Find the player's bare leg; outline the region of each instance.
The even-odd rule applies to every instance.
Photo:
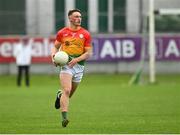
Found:
[[[69,103],[69,98],[72,87],[72,75],[67,73],[61,73],[60,76],[60,81],[63,92],[60,99],[61,110],[63,122],[62,120],[62,126],[65,127],[66,127],[66,126],[68,123],[69,122],[67,118],[67,115]]]
[[[60,107],[60,97],[61,99],[62,92],[63,91],[59,90],[56,95],[55,106],[56,109],[59,109]],[[79,84],[78,82],[72,82],[72,87],[69,97],[71,98],[74,93],[76,90]]]
[[[74,82],[72,82],[72,87],[69,97],[70,97],[70,99],[76,90],[79,84],[80,83]]]

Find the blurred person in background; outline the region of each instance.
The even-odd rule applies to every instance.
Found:
[[[20,42],[15,45],[14,52],[14,57],[16,58],[17,72],[18,70],[17,77],[17,86],[19,86],[20,88],[23,76],[25,77],[25,83],[28,88],[30,85],[30,73],[29,75],[31,62],[32,52],[32,39],[31,39],[24,37],[21,39],[20,38]]]
[[[91,37],[89,32],[83,28],[81,26],[81,19],[82,21],[81,11],[77,9],[73,9],[68,12],[69,26],[65,27],[58,31],[54,45],[54,46],[51,50],[51,54],[52,60],[55,66],[57,66],[53,59],[54,56],[59,50],[64,51],[68,54],[71,59],[70,59],[68,64],[64,66],[61,67],[60,74],[59,73],[60,83],[62,91],[58,91],[57,96],[55,102],[55,108],[58,109],[61,107],[62,125],[62,127],[66,127],[69,122],[67,114],[68,112],[69,102],[69,98],[72,96],[82,79],[84,70],[84,64],[85,60],[89,58],[92,54]]]

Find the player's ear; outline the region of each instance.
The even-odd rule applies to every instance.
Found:
[[[70,16],[68,17],[70,22],[72,22],[72,17]]]

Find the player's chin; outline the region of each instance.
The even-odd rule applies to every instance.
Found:
[[[76,26],[81,26],[81,22],[77,22],[79,23],[76,23]]]

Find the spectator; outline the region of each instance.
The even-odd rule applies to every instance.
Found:
[[[16,59],[16,63],[18,71],[17,78],[17,86],[21,86],[22,78],[24,73],[25,81],[25,83],[28,88],[30,85],[30,77],[29,72],[31,63],[32,45],[32,40],[28,38],[24,37],[25,38],[22,38],[18,44],[16,44],[14,51],[14,55]]]

